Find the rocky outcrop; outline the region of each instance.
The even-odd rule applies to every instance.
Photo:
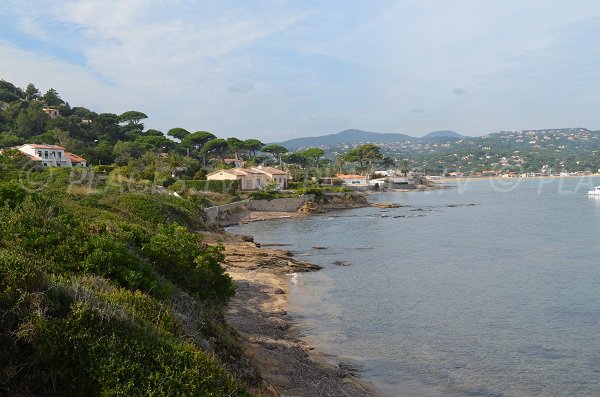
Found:
[[[347,193],[335,193],[327,194],[312,201],[307,201],[299,208],[298,212],[305,214],[320,213],[328,211],[326,210],[342,209],[359,208],[366,207],[370,205],[365,195],[352,192]]]
[[[263,271],[278,274],[286,274],[296,272],[304,272],[318,270],[322,268],[320,266],[293,258],[292,253],[286,250],[269,248],[261,248],[252,242],[245,242],[242,241],[233,243],[224,243],[225,265],[226,270],[233,268],[236,270],[257,271]]]
[[[321,213],[325,211],[316,203],[312,201],[308,201],[303,204],[298,210],[299,213],[304,214]]]

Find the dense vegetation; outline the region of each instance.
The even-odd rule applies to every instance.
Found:
[[[223,255],[220,246],[203,246],[202,235],[194,232],[205,227],[201,206],[192,200],[137,190],[116,180],[102,181],[97,179],[78,185],[71,182],[84,180],[85,170],[34,169],[27,159],[15,151],[5,151],[0,156],[0,325],[0,395],[23,396],[105,395],[150,396],[249,396],[239,379],[249,385],[257,381],[257,374],[245,361],[232,333],[223,323],[222,307],[235,292],[232,281],[222,268]]]

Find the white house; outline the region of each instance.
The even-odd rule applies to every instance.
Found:
[[[355,187],[363,187],[368,185],[367,182],[366,176],[360,175],[337,174],[337,178],[342,180],[346,186]]]
[[[291,178],[289,172],[270,167],[258,166],[259,167],[242,168],[238,168],[218,170],[208,174],[207,177],[208,180],[240,180],[242,190],[257,190],[274,182],[276,183],[279,188],[286,188],[288,182]]]
[[[46,107],[42,108],[42,111],[48,115],[50,119],[52,119],[60,116],[60,112],[58,109],[51,107]]]
[[[39,163],[44,166],[59,167],[72,167],[79,166],[84,167],[87,165],[85,159],[72,153],[67,151],[62,147],[56,145],[36,144],[24,144],[16,149],[27,155],[31,160]]]

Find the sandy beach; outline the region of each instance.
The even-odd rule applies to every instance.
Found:
[[[290,274],[296,272],[317,271],[320,267],[311,263],[295,259],[290,252],[282,249],[259,247],[248,237],[217,233],[208,233],[205,237],[205,243],[221,243],[225,248],[225,262],[227,271],[236,282],[237,292],[230,302],[226,312],[226,321],[241,334],[243,348],[245,353],[261,373],[263,384],[258,392],[261,396],[328,397],[342,396],[346,397],[381,396],[350,371],[332,364],[311,346],[301,340],[293,319],[288,315],[287,310]],[[269,214],[274,217],[279,215]]]

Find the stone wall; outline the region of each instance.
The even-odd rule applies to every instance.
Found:
[[[307,200],[306,196],[299,196],[301,197],[286,198],[282,198],[270,200],[254,200],[247,203],[246,208],[252,211],[264,211],[287,212],[293,212],[297,211],[300,206]]]
[[[221,214],[227,211],[233,211],[237,209],[248,211],[262,211],[285,212],[296,212],[304,202],[314,199],[314,195],[303,195],[298,197],[284,198],[269,200],[247,200],[219,206],[204,208],[209,223],[215,223]]]

